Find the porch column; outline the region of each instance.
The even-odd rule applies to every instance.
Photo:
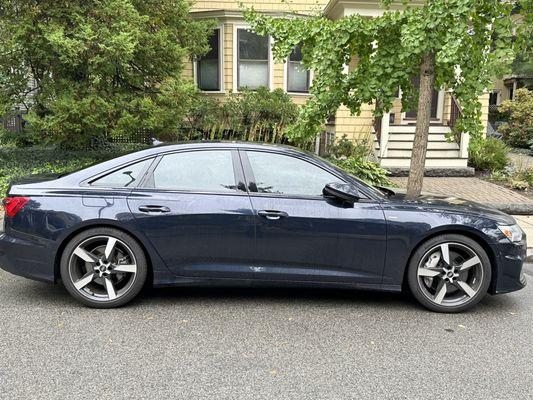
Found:
[[[469,137],[469,135],[470,134],[462,132],[460,138],[460,157],[463,158],[468,158]]]
[[[382,117],[381,128],[380,152],[380,158],[384,158],[387,156],[388,150],[389,131],[390,117],[390,112],[385,112]]]

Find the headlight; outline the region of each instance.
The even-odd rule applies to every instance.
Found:
[[[522,232],[521,228],[517,225],[506,226],[504,225],[499,225],[498,227],[499,229],[510,241],[515,242],[520,242],[522,239]]]

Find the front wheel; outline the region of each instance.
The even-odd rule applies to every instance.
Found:
[[[119,230],[111,228],[92,228],[78,234],[68,243],[63,252],[61,259],[60,270],[63,283],[68,292],[78,301],[88,306],[98,308],[108,308],[117,307],[125,304],[137,296],[143,287],[147,276],[147,264],[144,252],[135,239],[129,235]]]
[[[483,248],[475,241],[465,236],[453,234],[446,234],[431,239],[421,245],[412,256],[408,269],[408,284],[415,298],[424,306],[432,311],[455,313],[469,309],[479,302],[486,294],[491,280],[491,266],[489,258]]]

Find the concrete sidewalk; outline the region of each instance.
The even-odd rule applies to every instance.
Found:
[[[527,197],[502,186],[474,177],[425,177],[423,183],[423,192],[425,192],[461,198],[490,206],[514,215],[533,215],[533,201]],[[407,177],[391,177],[391,179],[399,188],[405,188],[407,184]]]

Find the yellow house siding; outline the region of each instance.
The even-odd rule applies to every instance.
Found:
[[[373,105],[363,105],[361,113],[359,116],[353,116],[347,108],[343,106],[340,107],[336,114],[335,123],[335,133],[336,139],[339,139],[346,135],[348,139],[357,142],[365,142],[370,144],[374,118],[372,114],[374,108]]]
[[[224,87],[226,92],[232,90],[233,86],[233,72],[232,68],[233,62],[233,24],[224,24],[224,47],[223,51],[224,65],[223,64],[224,72]]]
[[[272,12],[281,11],[292,11],[300,13],[307,13],[318,12],[323,9],[327,2],[322,0],[295,0],[288,3],[283,3],[279,0],[243,0],[244,5],[247,7],[254,6],[255,9],[259,11],[268,11]],[[198,1],[192,5],[192,11],[224,10],[239,10],[239,6],[237,0],[221,0],[219,1]]]

